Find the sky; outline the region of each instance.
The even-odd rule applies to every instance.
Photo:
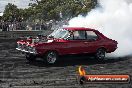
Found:
[[[18,6],[18,8],[27,8],[30,1],[31,0],[0,0],[0,12],[3,12],[5,7],[8,3],[12,3]]]

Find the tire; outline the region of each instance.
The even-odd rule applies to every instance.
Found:
[[[58,56],[57,52],[53,51],[50,51],[46,53],[44,59],[44,60],[46,63],[47,64],[55,64],[58,58]]]
[[[99,49],[98,49],[95,55],[95,58],[100,61],[103,61],[105,57],[106,52],[105,49],[101,48]]]
[[[36,57],[34,55],[26,53],[26,59],[31,62],[35,61],[36,59]]]

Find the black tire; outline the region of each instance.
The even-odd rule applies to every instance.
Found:
[[[54,51],[50,51],[46,53],[44,57],[44,62],[47,64],[55,64],[58,58],[58,53]]]
[[[33,55],[28,53],[26,53],[26,59],[31,62],[35,61],[36,59],[37,58]]]
[[[103,61],[105,57],[106,51],[105,49],[101,48],[99,49],[98,49],[95,55],[95,58],[100,61]]]

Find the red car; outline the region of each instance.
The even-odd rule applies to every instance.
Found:
[[[44,61],[45,61],[49,64],[54,64],[57,60],[59,55],[76,54],[86,53],[90,54],[94,54],[94,55],[98,60],[102,60],[105,58],[105,54],[108,53],[114,52],[117,48],[117,41],[113,40],[108,38],[98,31],[94,29],[78,27],[67,27],[61,29],[55,30],[49,35],[45,37],[41,36],[34,38],[30,38],[25,40],[21,40],[17,42],[18,47],[16,49],[20,51],[25,52],[27,61],[28,60],[31,61],[35,60],[36,57],[42,57]]]

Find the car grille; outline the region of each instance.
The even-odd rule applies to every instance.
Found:
[[[22,46],[22,50],[27,50],[27,48],[26,44],[23,44]]]
[[[22,48],[22,44],[17,43],[19,44],[17,44],[18,49],[21,49]]]

